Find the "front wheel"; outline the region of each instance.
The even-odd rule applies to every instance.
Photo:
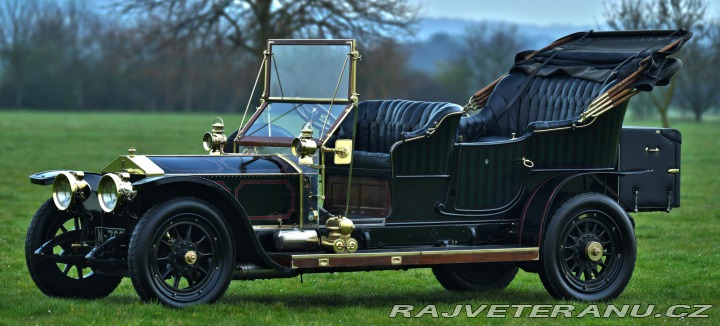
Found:
[[[170,307],[183,307],[196,304],[211,303],[220,298],[229,286],[234,268],[235,250],[230,228],[217,210],[205,201],[193,198],[178,198],[156,205],[144,214],[131,236],[128,261],[132,283],[142,301],[157,301]]]
[[[584,193],[571,198],[562,204],[555,212],[546,230],[542,247],[539,275],[547,291],[555,298],[585,301],[600,301],[615,298],[620,295],[627,285],[633,273],[636,256],[636,245],[633,227],[629,217],[618,204],[606,196],[596,193]]]
[[[91,248],[88,244],[88,233],[81,217],[71,213],[57,210],[52,199],[48,199],[37,211],[28,228],[25,245],[25,256],[29,273],[36,286],[46,295],[56,297],[90,299],[105,297],[115,290],[120,282],[122,277],[100,275],[95,273],[94,269],[86,263],[84,258]]]
[[[478,263],[476,264],[449,265],[433,267],[432,271],[436,278],[442,286],[448,290],[457,291],[477,291],[479,292],[504,289],[512,282],[518,271],[518,267],[510,263]]]

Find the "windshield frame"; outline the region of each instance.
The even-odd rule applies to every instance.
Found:
[[[261,117],[267,107],[273,103],[265,102],[255,112],[249,120],[239,131],[235,141],[238,146],[261,146],[284,147],[289,147],[291,144],[294,138],[284,137],[250,136],[252,135],[245,136],[245,134],[259,117]],[[331,136],[335,133],[338,127],[347,117],[352,110],[357,104],[353,102],[348,103],[336,103],[333,105],[340,105],[344,107],[335,121],[327,128],[327,132],[319,139],[322,144],[328,141]],[[299,136],[300,130],[296,130]]]
[[[319,103],[324,102],[331,103],[331,102],[344,104],[352,102],[356,92],[356,63],[359,56],[356,51],[355,44],[355,40],[351,39],[272,39],[268,41],[266,57],[267,62],[265,66],[264,87],[262,98],[267,101],[274,102]],[[271,96],[270,92],[273,69],[273,62],[272,49],[273,45],[350,45],[350,50],[344,74],[348,74],[348,86],[347,93],[341,89],[337,90],[336,98],[316,98],[294,97],[283,97]]]

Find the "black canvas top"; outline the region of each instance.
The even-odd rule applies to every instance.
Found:
[[[678,51],[691,36],[692,32],[683,29],[675,30],[603,32],[588,31],[569,35],[570,41],[555,47],[542,50],[530,58],[524,59],[531,51],[521,52],[516,57],[515,64],[509,72],[522,71],[528,74],[542,77],[558,75],[570,76],[583,79],[606,83],[615,80],[621,80],[633,73],[639,68],[641,61],[649,57],[649,67],[638,80],[629,86],[645,91],[650,91],[655,85],[663,86],[668,84],[672,75],[683,65],[679,59],[667,57]],[[679,40],[679,44],[662,52],[658,51]]]

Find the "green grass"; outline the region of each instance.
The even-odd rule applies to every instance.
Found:
[[[536,275],[521,272],[506,291],[483,294],[460,294],[444,291],[428,270],[346,273],[305,275],[302,285],[299,278],[257,281],[236,281],[217,304],[175,310],[140,302],[129,280],[125,279],[114,293],[102,300],[90,301],[54,299],[46,297],[35,287],[28,274],[24,259],[24,239],[27,226],[35,210],[50,194],[50,188],[31,185],[26,176],[38,171],[67,168],[97,171],[133,145],[140,154],[201,154],[201,134],[209,130],[214,115],[198,115],[118,113],[70,113],[8,112],[0,112],[0,169],[3,175],[0,184],[0,293],[0,324],[205,324],[364,324],[401,323],[474,324],[481,322],[520,324],[548,321],[544,319],[506,318],[486,320],[455,318],[388,319],[393,304],[411,304],[419,307],[435,303],[443,311],[452,310],[456,304],[567,304],[553,299],[547,294]],[[682,207],[669,214],[661,213],[636,214],[638,257],[634,275],[625,292],[610,304],[655,304],[657,312],[675,304],[720,304],[720,200],[720,178],[717,173],[720,156],[720,122],[698,124],[678,123],[674,126],[683,132]],[[677,321],[669,318],[655,318],[612,320],[586,317],[581,320],[559,318],[557,322],[609,324],[619,322],[651,324]],[[695,323],[718,323],[720,306],[709,310],[710,319],[679,321]],[[229,130],[239,123],[239,116],[223,115]],[[588,304],[576,303],[576,310],[584,309]]]

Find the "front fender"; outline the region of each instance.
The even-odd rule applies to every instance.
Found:
[[[99,203],[97,199],[97,193],[98,185],[102,175],[97,173],[84,171],[84,179],[90,187],[91,192],[89,197],[82,204],[86,212],[90,213],[94,216],[100,216],[101,211]],[[52,170],[35,173],[29,176],[31,183],[37,185],[45,186],[52,185],[56,176],[63,172],[73,172],[76,170]],[[49,195],[53,195],[50,192]]]
[[[74,170],[50,170],[36,173],[29,176],[31,183],[33,184],[45,186],[53,184],[55,177],[59,174],[63,172],[74,172]],[[96,189],[101,175],[96,173],[91,172],[83,171],[85,175],[85,179],[92,188]]]
[[[138,198],[142,197],[144,190],[158,195],[154,202],[161,202],[177,196],[190,196],[200,198],[209,202],[222,212],[226,220],[231,227],[233,232],[240,262],[253,264],[262,267],[271,268],[282,274],[292,275],[293,271],[274,262],[268,255],[260,243],[254,231],[251,223],[245,210],[229,191],[212,181],[198,176],[167,175],[163,176],[151,177],[133,183],[133,187],[138,191]]]

